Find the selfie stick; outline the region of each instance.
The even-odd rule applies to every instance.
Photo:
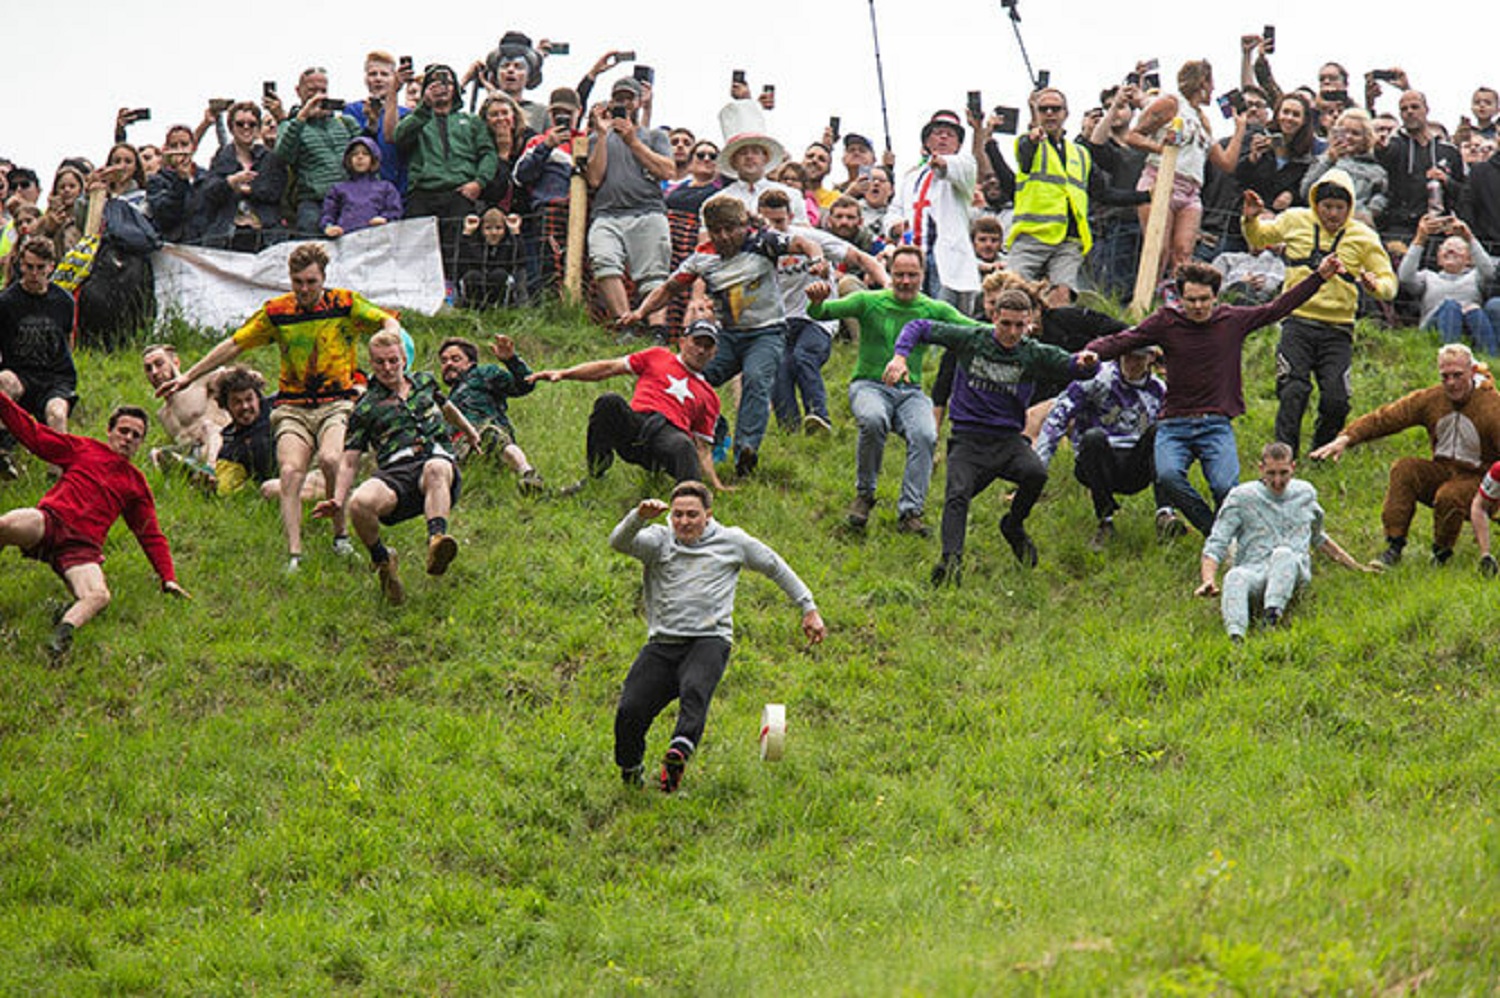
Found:
[[[883,76],[883,66],[878,37],[878,31],[875,8],[875,0],[869,0],[870,15],[875,58],[883,124],[886,152],[892,152],[891,135],[888,116],[885,86]]]
[[[1017,0],[1001,0],[1001,5],[1007,12],[1012,25],[1028,77],[1032,82],[1034,88],[1039,86],[1039,82],[1032,68],[1026,48],[1019,27],[1020,19],[1017,9]]]

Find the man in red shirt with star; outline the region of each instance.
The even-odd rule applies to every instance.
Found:
[[[716,353],[719,331],[714,323],[698,319],[681,336],[677,355],[660,346],[621,357],[590,361],[566,369],[537,371],[527,378],[533,383],[566,380],[593,382],[627,374],[638,378],[630,402],[614,392],[597,398],[588,422],[587,455],[590,476],[601,477],[617,455],[626,462],[671,474],[676,481],[704,479],[721,492],[725,487],[717,477],[712,458],[714,431],[720,412],[719,398],[701,373]]]
[[[9,398],[0,393],[0,421],[28,451],[63,470],[61,477],[34,507],[14,509],[0,517],[0,548],[14,544],[26,556],[47,564],[62,578],[75,600],[57,625],[48,648],[55,663],[70,651],[74,632],[107,606],[111,597],[102,568],[104,540],[115,520],[123,516],[161,580],[162,591],[182,598],[189,595],[177,582],[169,545],[157,522],[153,495],[142,473],[131,463],[147,431],[148,415],[143,409],[126,405],[116,409],[109,418],[106,442],[56,431],[42,425]]]

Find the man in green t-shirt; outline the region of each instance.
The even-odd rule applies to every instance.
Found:
[[[922,520],[938,435],[931,402],[921,389],[922,350],[915,351],[909,362],[909,375],[898,383],[886,385],[881,380],[902,327],[909,321],[924,319],[979,326],[949,304],[933,300],[920,293],[924,270],[923,254],[916,247],[904,246],[896,250],[889,263],[890,288],[879,291],[863,291],[829,302],[830,286],[820,282],[807,286],[808,316],[818,321],[850,317],[860,320],[859,354],[849,389],[850,406],[859,431],[856,459],[856,496],[848,511],[848,522],[854,528],[863,530],[876,503],[876,491],[887,435],[893,431],[905,439],[908,453],[897,505],[898,531],[926,537],[930,532]]]

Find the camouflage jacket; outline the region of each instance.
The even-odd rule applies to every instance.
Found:
[[[514,356],[502,367],[495,364],[479,364],[472,366],[451,387],[450,400],[477,428],[489,423],[500,425],[515,435],[507,414],[507,398],[527,395],[536,387],[525,380],[531,373],[529,366],[518,356]]]
[[[383,468],[412,458],[450,453],[443,443],[447,438],[442,408],[447,401],[433,375],[419,372],[405,377],[411,389],[405,401],[375,379],[371,379],[368,389],[356,405],[350,417],[346,438],[346,451],[374,450],[378,467]]]

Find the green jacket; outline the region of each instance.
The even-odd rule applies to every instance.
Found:
[[[401,119],[394,133],[395,146],[408,162],[408,193],[419,191],[450,191],[472,180],[482,186],[494,177],[499,164],[494,142],[481,118],[459,111],[454,111],[445,116],[436,115],[424,104]]]
[[[276,146],[276,153],[296,174],[295,198],[299,201],[312,199],[321,202],[332,185],[347,179],[342,160],[349,141],[360,133],[359,127],[351,118],[341,115],[303,120],[291,119],[283,124]]]

